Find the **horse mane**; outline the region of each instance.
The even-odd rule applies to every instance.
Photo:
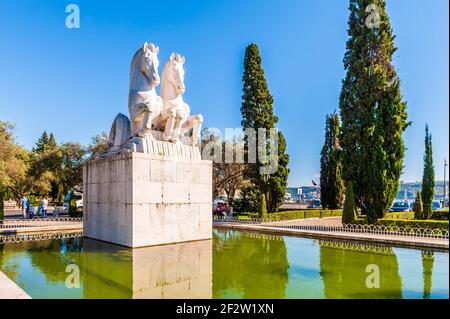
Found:
[[[144,51],[143,47],[141,47],[141,48],[137,50],[133,56],[131,63],[130,70],[130,88],[132,87],[133,81],[133,77],[137,62],[139,57]],[[152,43],[148,43],[148,47],[151,52],[155,52],[156,50],[156,46]]]

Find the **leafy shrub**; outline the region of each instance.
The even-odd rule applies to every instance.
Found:
[[[246,186],[241,191],[241,199],[234,199],[233,206],[233,211],[238,213],[247,212],[256,212],[260,211],[260,196],[259,192],[256,188],[251,186]]]
[[[449,220],[449,214],[448,210],[446,211],[434,211],[431,216],[430,219],[433,220]]]
[[[316,218],[320,218],[338,216],[342,216],[342,210],[334,210],[314,209],[309,210],[301,210],[283,211],[281,212],[268,214],[268,218],[272,220],[291,220],[295,219]]]
[[[390,212],[385,215],[384,219],[393,220],[413,220],[415,215],[415,212]]]
[[[383,226],[395,226],[399,227],[418,228],[435,229],[448,230],[449,228],[449,222],[447,221],[431,220],[396,220],[380,219],[376,224],[376,225]]]

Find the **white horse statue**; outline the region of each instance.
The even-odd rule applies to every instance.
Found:
[[[157,55],[159,52],[159,47],[156,47],[154,44],[145,42],[142,48],[137,51],[133,57],[131,64],[130,75],[129,98],[128,105],[130,116],[131,136],[133,136],[153,138],[151,131],[153,122],[160,114],[163,106],[162,99],[156,93],[155,87],[159,85],[160,79],[158,72],[159,62]]]
[[[182,96],[185,92],[184,77],[184,68],[185,58],[178,54],[172,53],[169,59],[163,68],[160,95],[163,101],[163,108],[156,125],[158,129],[164,130],[162,137],[164,141],[178,142],[188,131],[192,130],[190,141],[190,145],[195,146],[196,144],[203,120],[203,118],[201,114],[191,116],[189,106],[184,101]]]

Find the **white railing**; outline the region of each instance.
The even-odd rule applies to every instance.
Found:
[[[38,241],[58,239],[69,238],[80,237],[84,236],[82,231],[77,231],[75,232],[56,232],[36,233],[30,234],[8,235],[0,235],[0,243],[16,243],[28,241]]]
[[[83,219],[81,218],[75,218],[66,217],[62,218],[57,218],[35,219],[6,219],[0,223],[0,229],[23,228],[34,227],[53,226],[57,226],[69,224],[75,224],[82,223]]]
[[[362,225],[363,224],[344,224],[337,226],[322,224],[317,220],[306,222],[312,224],[305,224],[304,219],[296,223],[292,220],[280,221],[276,221],[265,219],[255,218],[257,219],[239,219],[235,217],[231,217],[213,216],[213,223],[229,223],[252,224],[258,224],[265,227],[287,229],[302,230],[324,232],[341,232],[348,233],[390,235],[391,236],[401,236],[426,238],[449,239],[449,230],[440,229],[414,228],[392,226]]]

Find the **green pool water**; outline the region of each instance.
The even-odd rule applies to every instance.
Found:
[[[235,231],[214,230],[213,240],[145,248],[133,250],[83,238],[77,238],[0,244],[0,269],[33,298],[449,298],[449,256],[447,252],[425,251],[385,246],[366,245],[349,242],[323,241],[296,237],[268,235]]]

